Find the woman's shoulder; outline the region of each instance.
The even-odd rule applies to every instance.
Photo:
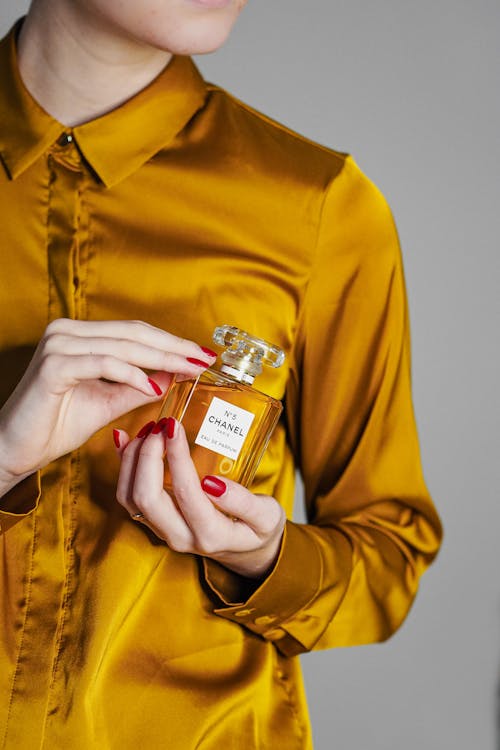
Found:
[[[236,149],[249,160],[255,160],[269,167],[279,166],[286,171],[297,172],[313,176],[323,182],[338,173],[346,167],[357,170],[350,154],[322,145],[303,135],[243,101],[219,86],[207,82],[208,96],[207,107],[214,114],[217,132],[224,134],[224,143],[229,150]]]

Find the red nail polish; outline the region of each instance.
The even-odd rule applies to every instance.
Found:
[[[195,358],[187,357],[186,360],[190,363],[203,368],[208,368],[209,364],[200,360]]]
[[[153,429],[152,428],[151,434],[159,434],[164,429],[167,422],[168,421],[166,417],[162,417],[156,424]]]
[[[216,477],[208,475],[203,478],[201,484],[203,490],[215,497],[220,497],[226,492],[227,488],[226,484],[223,481]]]
[[[167,438],[171,439],[174,437],[175,433],[176,420],[174,418],[170,417],[166,420],[166,427],[165,427]]]
[[[120,434],[119,430],[115,429],[113,429],[113,438],[116,448],[120,449]]]
[[[156,395],[162,395],[162,390],[161,388],[152,378],[148,378],[148,381],[154,391]]]
[[[146,423],[137,434],[136,437],[139,438],[144,438],[150,434],[150,433],[153,429],[155,425],[155,421],[151,421],[147,423]]]
[[[202,351],[211,357],[217,357],[217,354],[207,347],[203,346],[201,346]]]

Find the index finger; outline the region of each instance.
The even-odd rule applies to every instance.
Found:
[[[176,354],[204,359],[217,356],[209,348],[202,346],[191,340],[180,337],[144,322],[136,320],[103,321],[94,321],[76,320],[61,318],[51,322],[47,328],[46,334],[62,333],[85,338],[92,337],[122,339],[144,344],[151,347]]]

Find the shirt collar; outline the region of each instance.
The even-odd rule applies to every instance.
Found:
[[[118,108],[96,119],[73,128],[71,132],[81,152],[93,171],[107,187],[113,186],[132,173],[159,151],[168,145],[203,105],[207,95],[207,85],[190,57],[174,56],[159,76],[148,86]],[[21,22],[20,20],[0,43],[0,154],[11,179],[15,179],[40,157],[68,129],[43,110],[25,88],[18,71],[16,48],[16,38]]]

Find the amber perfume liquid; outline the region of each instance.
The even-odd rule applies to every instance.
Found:
[[[215,370],[207,370],[197,379],[173,383],[163,403],[160,417],[173,417],[183,424],[190,447],[191,455],[201,480],[206,475],[219,475],[233,480],[247,487],[251,483],[261,458],[282,411],[282,403],[229,375]],[[167,462],[165,462],[165,489],[171,490],[170,475]]]

